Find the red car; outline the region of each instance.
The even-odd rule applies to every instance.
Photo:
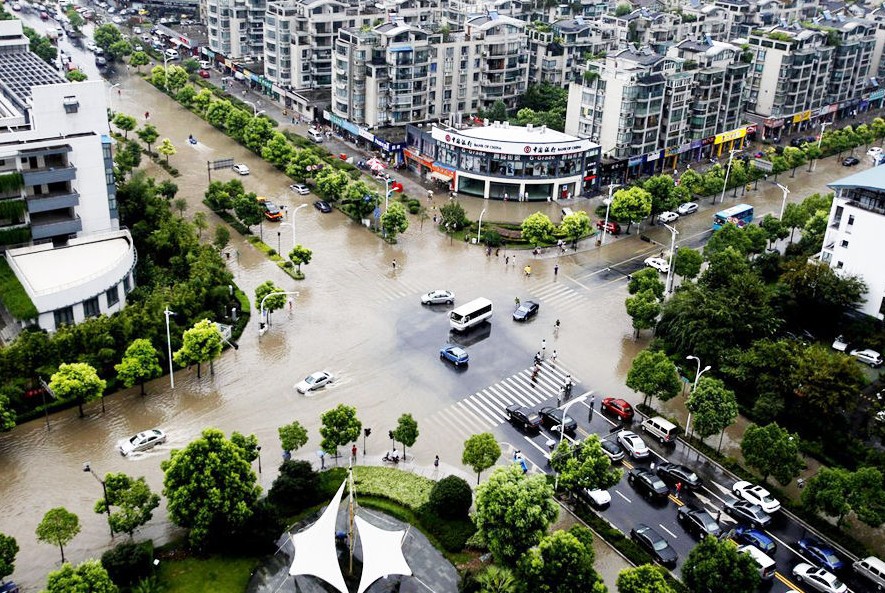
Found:
[[[610,397],[602,399],[601,406],[602,411],[614,415],[623,420],[628,422],[632,421],[634,414],[631,404],[623,399]]]
[[[199,76],[206,79],[210,78],[210,73],[208,70],[204,69],[200,69],[198,72]]]
[[[596,224],[597,229],[601,230],[605,229],[605,233],[606,232],[613,235],[619,235],[621,232],[621,228],[619,224],[614,221],[610,221],[607,223],[603,220],[598,220]]]

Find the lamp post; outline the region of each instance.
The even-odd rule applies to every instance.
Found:
[[[262,447],[259,445],[257,445],[256,448],[259,476],[262,472],[261,456],[260,455]]]
[[[671,233],[671,242],[666,282],[667,292],[672,294],[673,288],[673,260],[675,249],[675,242],[676,236],[680,233],[674,228],[667,224],[662,223]]]
[[[163,59],[164,63],[164,91],[168,93],[168,61],[170,61],[169,57],[164,55]]]
[[[246,100],[242,101],[246,104],[250,105],[253,109],[253,117],[257,117],[260,113],[265,113],[265,110],[261,110],[259,111],[257,106],[254,102],[250,101],[244,101]]]
[[[733,156],[738,153],[742,152],[742,150],[736,149],[731,149],[729,152],[729,157],[726,174],[722,191],[720,199],[720,203],[724,202],[724,196],[726,191],[731,168],[732,166]],[[714,202],[715,204],[715,197]]]
[[[171,346],[171,341],[169,320],[170,316],[176,315],[173,311],[169,310],[168,305],[164,311],[165,320],[166,324],[167,342],[170,376],[170,385],[174,390],[174,377],[173,360]]]
[[[260,303],[259,331],[259,338],[263,332],[262,322],[265,318],[265,312],[264,305],[266,300],[270,297],[276,295],[291,295],[298,296],[300,292],[294,291],[276,291],[268,294],[263,297]]]
[[[110,520],[111,513],[110,508],[107,491],[106,482],[103,480],[92,470],[90,462],[83,462],[83,471],[86,472],[91,473],[102,486],[105,506],[105,508],[108,518],[108,524],[111,537],[114,538],[114,532]]]
[[[693,383],[692,390],[692,394],[696,388],[700,378],[703,374],[711,369],[711,365],[707,365],[702,371],[701,366],[701,362],[699,358],[693,355],[688,355],[685,360],[695,360],[697,364],[697,370],[695,379]],[[689,412],[686,425],[686,431],[689,432],[691,424],[691,412]]]
[[[588,397],[594,393],[594,391],[590,391],[569,401],[563,408],[563,419],[564,421],[569,408],[574,404],[585,401]],[[564,438],[564,422],[560,426],[560,444]],[[554,491],[555,493],[558,488],[558,482],[559,472],[556,472]]]
[[[835,122],[821,122],[821,127],[820,134],[818,138],[817,146],[820,150],[821,147],[823,135],[826,127],[833,124]],[[816,164],[819,159],[815,159],[812,164],[812,168],[811,170],[813,173],[816,169]]]
[[[479,217],[478,227],[477,238],[477,244],[480,244],[481,238],[481,227],[483,215],[486,213],[486,209],[484,207]]]
[[[108,91],[108,107],[110,108],[112,93],[115,88],[120,87],[121,83],[113,83],[115,84],[109,86]]]
[[[615,188],[620,187],[620,184],[615,184],[613,183],[609,185],[608,197],[606,206],[606,210],[603,229],[602,230],[602,236],[600,240],[600,245],[604,245],[606,235],[607,231],[607,225],[609,217],[609,213],[611,204],[613,197],[613,192]]]
[[[385,180],[386,187],[385,196],[385,212],[387,212],[391,191],[390,187],[393,180],[388,176]]]
[[[785,209],[788,193],[789,195],[790,191],[787,186],[782,184],[778,183],[776,185],[782,190],[783,194],[782,206],[780,211],[780,215],[779,217],[782,222]]]

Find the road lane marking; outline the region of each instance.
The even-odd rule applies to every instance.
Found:
[[[628,461],[627,460],[626,456],[625,458],[621,460],[621,463],[629,470],[631,470],[635,467]]]
[[[488,402],[484,401],[481,397],[477,397],[478,394],[475,394],[462,401],[466,403],[471,404],[478,412],[483,413],[483,412],[487,413],[489,418],[493,419],[496,425],[501,424],[506,418],[501,412],[499,417],[499,414]]]
[[[788,586],[792,590],[797,591],[801,593],[804,593],[804,591],[796,585],[789,579],[776,570],[774,576],[784,584]]]
[[[465,411],[469,406],[471,412],[483,419],[489,423],[494,426],[501,424],[492,418],[490,418],[469,399],[465,399],[455,405],[462,407]]]
[[[662,529],[674,538],[674,539],[678,539],[678,536],[664,526],[663,524],[659,523],[659,527]]]
[[[621,493],[620,491],[616,490],[615,489],[615,493],[625,500],[626,502],[631,503],[632,503],[632,500]]]
[[[668,498],[678,506],[684,506],[686,503],[681,500],[673,495],[669,493]]]

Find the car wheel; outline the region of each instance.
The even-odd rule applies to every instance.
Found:
[[[634,479],[633,475],[629,475],[628,478],[628,483],[632,484],[631,485],[634,483]]]
[[[450,300],[446,301],[446,304],[451,305],[453,304],[453,300]]]

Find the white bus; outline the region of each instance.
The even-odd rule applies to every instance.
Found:
[[[492,317],[493,313],[493,306],[491,301],[485,298],[480,297],[453,310],[450,314],[450,327],[456,331],[464,331]]]

